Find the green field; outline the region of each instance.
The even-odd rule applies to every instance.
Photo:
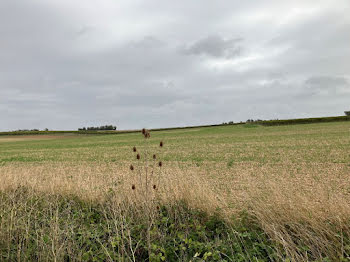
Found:
[[[0,136],[0,190],[1,194],[0,239],[0,260],[48,260],[66,261],[141,260],[150,257],[152,261],[201,261],[205,260],[248,261],[294,260],[301,261],[349,261],[350,249],[350,121],[342,122],[279,126],[264,126],[252,124],[203,127],[152,132],[150,140],[145,140],[140,133],[97,135],[71,134],[67,133],[24,136]],[[120,205],[130,193],[130,185],[139,182],[129,169],[130,163],[143,170],[142,165],[138,163],[132,150],[133,145],[141,152],[156,153],[163,163],[164,177],[158,188],[164,183],[164,196],[158,204],[163,213],[152,216],[152,230],[158,232],[149,233],[154,246],[145,246],[146,240],[142,230],[143,220],[136,215],[137,201],[128,204],[128,212],[121,216]],[[99,217],[87,222],[66,214],[67,206],[69,202],[70,211]],[[64,220],[69,219],[75,230],[83,231],[84,240],[80,239]],[[112,207],[107,204],[111,191],[118,205]],[[121,223],[128,229],[128,237],[119,231]],[[94,231],[104,227],[100,236]],[[159,141],[164,141],[164,148],[159,148]],[[169,225],[156,224],[166,220]],[[178,230],[169,231],[170,224]],[[118,240],[112,239],[113,235],[121,236]],[[118,210],[117,218],[110,215]],[[57,227],[53,233],[51,228],[53,224]],[[40,226],[36,220],[44,220]]]
[[[287,162],[298,163],[302,162],[309,163],[350,163],[350,122],[312,124],[300,125],[265,127],[257,125],[243,125],[185,129],[153,132],[150,142],[154,144],[161,140],[166,141],[167,149],[164,160],[196,163],[200,164],[204,162],[227,163],[238,163],[254,162],[263,164],[267,163],[274,164]],[[46,162],[70,162],[81,161],[116,162],[127,161],[131,154],[130,147],[140,144],[143,138],[137,133],[129,134],[107,135],[76,135],[72,134],[56,135],[47,135],[42,139],[38,136],[22,137],[6,136],[0,137],[0,162],[4,164],[10,162],[29,162],[33,163]]]

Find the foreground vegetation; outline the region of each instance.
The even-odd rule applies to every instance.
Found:
[[[350,253],[350,179],[350,122],[337,122],[305,125],[264,127],[256,124],[175,130],[153,132],[151,138],[145,141],[139,133],[91,136],[60,134],[41,137],[25,137],[3,136],[0,141],[0,261],[123,261],[143,260],[160,261],[287,261],[348,261]],[[151,178],[145,198],[145,162],[139,162],[135,157],[132,147],[136,145],[142,161],[149,155],[147,164],[149,168],[162,161],[161,180]],[[164,140],[164,148],[159,148],[159,140]],[[158,161],[152,161],[154,152]],[[134,170],[130,170],[130,164],[134,165]],[[141,181],[138,170],[143,174]]]
[[[228,261],[246,261],[259,258],[263,261],[269,261],[279,258],[271,242],[260,228],[252,223],[247,224],[237,223],[235,227],[229,226],[216,215],[209,216],[205,212],[189,208],[185,202],[173,202],[168,205],[163,205],[152,215],[154,222],[151,229],[150,236],[152,242],[149,251],[146,243],[148,222],[142,212],[142,207],[128,203],[121,203],[117,205],[111,201],[98,204],[88,203],[75,198],[69,198],[57,195],[34,195],[25,188],[19,188],[11,192],[7,192],[1,196],[3,213],[2,220],[5,222],[2,227],[3,234],[0,249],[2,261],[73,261],[119,261],[123,259],[127,261],[135,261],[148,260],[149,256],[151,261],[199,261],[203,260]]]

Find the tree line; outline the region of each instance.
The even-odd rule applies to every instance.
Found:
[[[116,126],[110,125],[103,125],[105,126],[95,127],[86,127],[78,128],[78,131],[87,131],[94,130],[92,131],[101,130],[116,130],[117,128]]]

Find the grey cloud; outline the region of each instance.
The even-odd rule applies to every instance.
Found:
[[[187,1],[169,2],[149,1],[142,3],[121,0],[118,4],[105,0],[100,4],[90,1],[29,0],[22,3],[17,0],[1,0],[0,5],[0,100],[1,130],[27,128],[75,129],[81,126],[112,123],[121,128],[160,127],[245,120],[249,118],[286,118],[303,116],[336,115],[345,111],[349,101],[350,53],[348,46],[350,18],[345,10],[350,6],[348,0],[340,0],[334,6],[330,0],[322,0],[316,4],[312,1],[294,1],[288,4],[265,0],[260,4],[237,1],[215,3],[208,0],[203,0],[200,5]],[[293,13],[294,6],[310,12],[299,16]],[[288,23],[282,23],[287,16]]]
[[[231,58],[237,56],[242,53],[242,48],[239,43],[243,40],[240,38],[233,38],[225,39],[217,35],[211,35],[194,43],[187,46],[183,48],[182,53],[189,55],[205,55],[214,57],[225,58]]]
[[[155,48],[160,48],[165,47],[166,43],[163,41],[162,41],[151,35],[147,36],[146,36],[140,41],[139,41],[132,43],[135,48],[142,48],[146,49]]]
[[[320,76],[315,76],[308,78],[305,82],[306,86],[307,85],[311,88],[325,89],[336,88],[340,86],[348,86],[349,84],[348,80],[346,78],[342,77],[321,76]]]
[[[325,94],[323,95],[342,94],[350,94],[350,84],[347,78],[343,77],[321,76],[315,76],[308,78],[305,82],[305,84],[307,88],[311,93],[310,94],[316,95],[320,95]]]
[[[75,33],[77,37],[83,37],[85,35],[90,34],[88,33],[93,32],[94,28],[93,26],[86,25],[82,25],[84,26],[80,26],[82,27],[75,32]]]

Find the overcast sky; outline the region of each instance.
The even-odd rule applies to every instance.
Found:
[[[231,0],[224,1],[202,0],[198,1],[132,0],[0,0],[0,130],[43,128],[64,130],[87,126],[110,124],[118,125],[118,129],[164,127],[219,123],[226,121],[244,121],[249,118],[269,119],[342,115],[344,110],[350,110],[350,0],[251,1]]]

